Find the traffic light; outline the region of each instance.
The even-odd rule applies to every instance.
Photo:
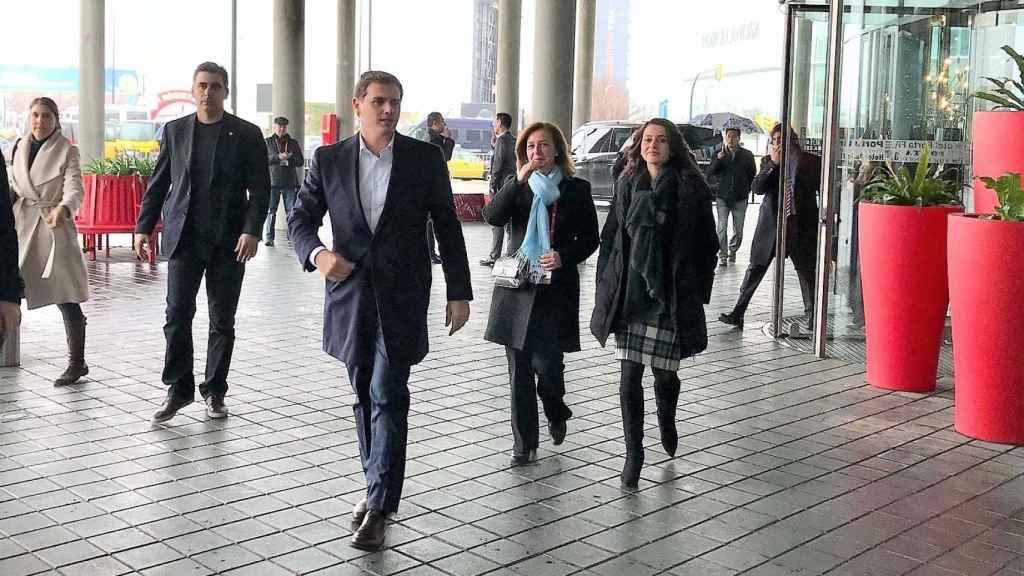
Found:
[[[715,79],[718,81],[722,81],[725,75],[724,64],[717,64],[715,67]]]

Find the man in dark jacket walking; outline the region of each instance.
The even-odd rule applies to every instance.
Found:
[[[22,280],[19,273],[18,258],[18,240],[10,198],[10,194],[5,161],[0,153],[0,348],[3,347],[5,334],[19,327],[21,317],[20,304],[23,288]]]
[[[717,154],[710,166],[709,173],[718,178],[718,188],[716,201],[717,217],[717,232],[720,246],[719,265],[726,266],[728,262],[735,262],[736,253],[742,244],[745,214],[752,182],[756,174],[756,166],[753,154],[740,145],[740,129],[728,127],[725,131],[725,148]],[[731,216],[734,233],[732,239],[728,241],[728,224]]]
[[[427,122],[429,142],[439,147],[442,151],[445,162],[450,162],[456,142],[449,135],[445,119],[440,112],[435,111],[428,114],[427,118]],[[436,250],[436,244],[432,218],[428,217],[426,231],[427,243],[431,261],[435,264],[441,264],[441,259]]]
[[[298,142],[287,133],[289,119],[280,116],[274,119],[274,134],[266,139],[271,185],[269,207],[264,228],[264,240],[266,246],[274,246],[276,217],[280,200],[284,200],[286,217],[291,214],[297,194],[299,183],[296,170],[302,168],[304,163],[302,148]]]
[[[492,199],[500,191],[506,180],[516,174],[515,138],[511,132],[511,117],[508,113],[500,112],[495,115],[494,126],[494,132],[495,136],[490,169],[489,194]],[[480,261],[481,265],[489,267],[494,265],[495,261],[502,256],[502,250],[505,234],[505,226],[493,226],[492,231],[492,241],[491,248],[488,258]]]

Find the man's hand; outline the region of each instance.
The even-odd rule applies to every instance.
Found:
[[[288,159],[290,155],[286,152],[282,152],[278,154],[278,158],[281,160],[286,160]]]
[[[548,271],[553,271],[562,267],[562,262],[558,251],[552,251],[540,256],[539,260],[543,270]]]
[[[13,330],[20,325],[21,315],[20,304],[6,301],[0,301],[0,333]]]
[[[351,275],[355,265],[340,255],[328,250],[324,250],[316,255],[314,262],[319,272],[328,280],[340,283],[346,280]]]
[[[248,234],[241,234],[236,245],[235,252],[237,256],[237,261],[242,263],[246,262],[255,256],[258,249],[259,241],[256,236]]]
[[[449,335],[453,335],[465,325],[469,317],[470,309],[468,301],[464,300],[457,300],[447,302],[446,315],[446,319],[445,326],[450,326],[450,330]]]
[[[720,159],[724,159],[725,157],[725,148],[717,153],[717,158]]]
[[[69,217],[68,207],[63,206],[59,206],[50,210],[46,218],[46,224],[51,229],[56,229],[62,227]]]
[[[133,250],[137,259],[144,261],[149,261],[149,250],[152,248],[149,245],[150,236],[146,234],[135,233],[133,239]]]

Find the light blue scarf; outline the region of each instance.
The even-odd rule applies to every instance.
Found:
[[[534,171],[528,180],[529,186],[534,195],[525,238],[520,248],[519,253],[530,261],[534,268],[540,268],[539,257],[551,250],[548,207],[558,200],[560,196],[558,185],[564,177],[560,168],[555,167],[547,176],[538,171]]]

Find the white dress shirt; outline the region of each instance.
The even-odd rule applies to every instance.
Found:
[[[371,232],[375,231],[384,208],[387,196],[393,162],[393,153],[394,135],[378,156],[368,148],[360,133],[359,139],[358,176],[360,199],[364,216]],[[315,257],[327,248],[322,246],[313,250],[309,257],[310,263],[315,266]]]

